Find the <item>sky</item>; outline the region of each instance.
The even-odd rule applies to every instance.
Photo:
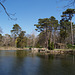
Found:
[[[11,16],[14,18],[18,18],[17,19],[16,21],[12,20],[10,20],[1,6],[0,7],[0,27],[2,28],[3,34],[3,35],[6,34],[11,34],[10,30],[11,31],[14,24],[18,24],[22,29],[24,31],[26,31],[26,34],[31,34],[33,32],[37,33],[36,34],[37,36],[38,32],[35,32],[35,29],[36,27],[33,25],[38,23],[38,19],[41,18],[41,19],[46,18],[51,18],[49,17],[53,16],[58,20],[60,21],[62,12],[66,10],[67,9],[62,7],[67,4],[65,3],[67,2],[64,2],[60,0],[61,1],[53,0],[7,0],[2,4],[5,6],[8,13],[12,14],[16,13],[15,16]]]

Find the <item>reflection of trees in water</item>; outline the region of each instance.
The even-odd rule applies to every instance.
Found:
[[[16,58],[13,64],[12,63],[12,67],[10,73],[13,75],[22,75],[23,71],[23,65],[25,64],[24,61],[25,61],[24,56],[20,56],[16,57]]]
[[[16,50],[18,51],[10,51],[6,50],[8,51],[4,50],[6,51],[0,51],[0,59],[1,63],[0,61],[0,67],[4,70],[1,70],[0,73],[1,75],[1,71],[3,71],[2,74],[7,75],[24,75],[22,74],[24,71],[25,75],[27,75],[23,68],[25,67],[23,66],[25,63],[25,57],[27,56],[28,52],[26,51],[21,50],[23,51],[19,50],[21,51]]]
[[[55,75],[53,70],[54,60],[54,56],[52,55],[41,55],[40,57],[40,55],[38,56],[42,59],[40,59],[40,63],[38,71],[38,74],[36,75]]]
[[[28,51],[23,51],[23,50],[16,50],[16,51],[0,51],[0,54],[1,55],[0,58],[2,58],[0,60],[2,59],[3,63],[1,61],[0,64],[2,64],[5,63],[4,65],[2,65],[2,67],[4,66],[5,67],[5,69],[7,68],[7,70],[5,71],[4,69],[5,72],[4,73],[6,73],[6,75],[22,75],[23,72],[25,73],[25,75],[27,75],[23,68],[25,67],[23,66],[25,64],[25,58],[27,56],[28,53]],[[5,61],[5,60],[10,60],[10,61]],[[8,73],[6,73],[6,71],[8,71]],[[7,65],[6,67],[5,65]],[[5,57],[2,57],[5,56]],[[4,54],[2,55],[2,54]],[[4,61],[5,61],[5,62]],[[6,62],[6,63],[5,62]],[[8,65],[9,64],[9,65]]]
[[[28,52],[23,50],[16,50],[16,57],[18,57],[22,58],[27,56]]]
[[[27,55],[33,58],[36,57],[36,53],[33,53],[31,50],[30,53]]]
[[[69,54],[69,56],[63,55],[50,55],[46,56],[46,58],[45,57],[45,55],[40,55],[42,56],[38,55],[41,57],[40,67],[39,65],[40,71],[39,69],[40,73],[39,71],[37,75],[61,75],[59,74],[64,75],[75,75],[75,63],[73,63],[74,61],[74,56],[70,56]],[[46,59],[48,58],[48,60],[41,59],[44,58]]]
[[[23,71],[25,74],[26,75],[27,75],[23,68],[24,68],[25,60],[26,55],[27,57],[28,52],[26,51],[21,50],[17,50],[16,53],[16,57],[14,58],[14,62],[10,65],[12,65],[10,72],[10,74],[8,75],[23,75]]]
[[[3,50],[5,51],[0,51],[0,55],[3,56],[11,56],[22,57],[26,57],[27,56],[29,52],[28,51],[20,50],[15,50],[13,51],[9,50],[11,51],[7,50]]]
[[[49,59],[54,59],[54,55],[52,54],[50,54],[38,53],[37,56],[42,58]]]
[[[65,56],[67,57],[61,60],[61,65],[63,71],[64,69],[64,74],[67,75],[75,75],[75,65],[74,60],[75,62],[74,57],[74,55],[67,55],[69,56]]]
[[[27,51],[19,50],[21,51],[11,51],[15,54],[16,55],[11,57],[11,56],[2,57],[0,60],[2,59],[2,62],[0,62],[1,65],[0,64],[0,68],[2,64],[2,68],[3,66],[5,68],[3,72],[5,73],[3,74],[10,75],[75,75],[75,70],[74,72],[75,68],[75,62],[73,65],[74,57],[72,56],[64,56],[64,55],[60,57],[59,56],[59,55],[54,56],[56,55],[46,55],[42,54],[41,56],[39,53],[39,57],[33,56],[35,55],[30,55],[30,58],[29,55],[28,54],[30,53]],[[10,51],[9,51],[7,51],[8,53],[9,55]],[[0,55],[2,52],[2,50],[1,52],[0,50]],[[3,52],[7,52],[5,51],[3,51]],[[27,57],[26,58],[27,55],[29,56]],[[36,58],[33,58],[34,57]]]
[[[75,75],[75,63],[73,63],[74,62],[74,56],[66,56],[66,55],[44,55],[43,53],[42,55],[39,55],[39,57],[44,58],[47,60],[41,59],[41,62],[39,68],[41,69],[39,71],[40,71],[40,73],[38,72],[38,75],[46,75],[47,74],[47,75],[60,75],[61,74],[61,75]],[[48,59],[48,60],[47,59]],[[43,72],[44,71],[44,72]]]
[[[0,49],[0,55],[1,57],[1,52],[2,52]]]
[[[0,56],[14,56],[22,58],[21,57],[31,56],[35,56],[35,54],[32,54],[31,51],[21,50],[1,50],[0,52]]]

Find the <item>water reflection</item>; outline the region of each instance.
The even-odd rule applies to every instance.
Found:
[[[19,57],[23,57],[27,56],[30,52],[31,51],[19,50],[2,50],[4,51],[0,50],[0,56],[14,56]]]
[[[21,50],[17,51],[19,50],[13,50],[15,51],[9,50],[11,51],[0,51],[0,75],[75,75],[75,62],[74,64],[75,60],[74,61],[75,57],[74,59],[75,56],[73,55],[53,55],[37,54],[37,55],[30,52],[31,51],[25,51]]]
[[[75,75],[74,69],[75,69],[74,56],[75,55],[67,57],[66,58],[66,59],[61,60],[62,70],[63,70],[65,75]]]
[[[26,56],[27,56],[28,52],[27,51],[19,50],[21,51],[17,50],[16,53],[16,57],[23,58]]]
[[[20,75],[21,71],[23,67],[23,64],[25,59],[24,59],[27,55],[28,52],[26,51],[19,50],[21,51],[16,50],[18,51],[0,51],[0,74],[5,75]]]

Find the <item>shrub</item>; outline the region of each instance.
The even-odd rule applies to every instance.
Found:
[[[69,44],[67,44],[67,48],[70,49],[75,49],[75,45]]]
[[[52,41],[51,46],[51,50],[55,49],[54,48],[54,43]]]
[[[48,49],[50,50],[51,49],[50,38],[48,41]]]

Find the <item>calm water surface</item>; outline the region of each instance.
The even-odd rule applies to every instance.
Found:
[[[74,58],[75,56],[73,55],[61,55],[63,56],[57,55],[39,55],[41,54],[36,55],[31,53],[32,52],[26,51],[15,51],[9,50],[11,51],[7,51],[3,50],[5,51],[0,51],[0,75],[75,75],[75,58]]]

